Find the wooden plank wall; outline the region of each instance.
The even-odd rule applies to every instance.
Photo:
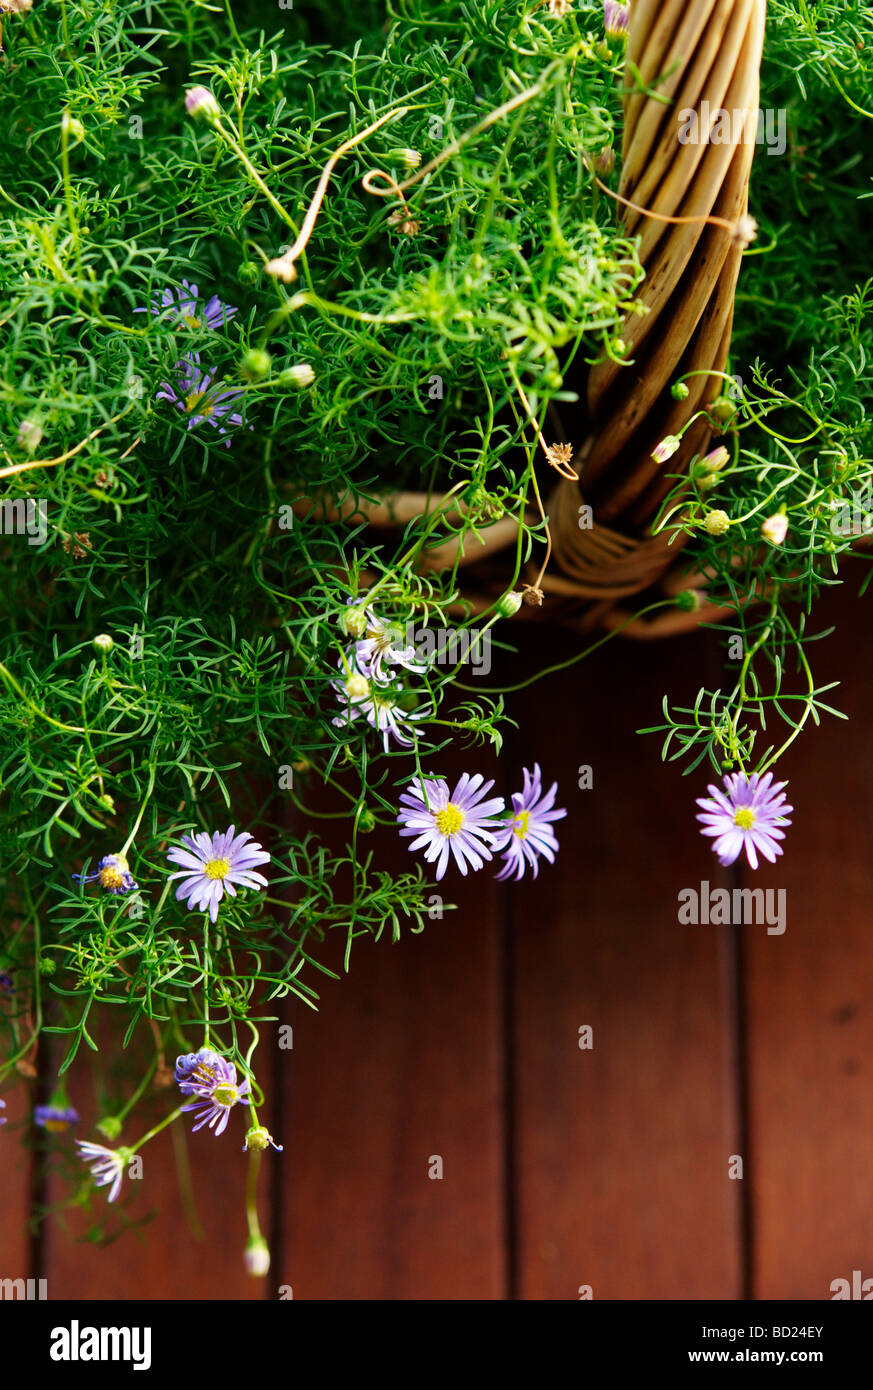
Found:
[[[492,774],[506,794],[520,786],[520,767],[539,761],[547,780],[557,776],[570,815],[559,827],[560,863],[533,883],[500,886],[487,874],[446,879],[445,896],[459,907],[400,945],[357,943],[348,980],[323,982],[320,1013],[289,1004],[294,1050],[275,1052],[273,1083],[284,1154],[267,1157],[264,1194],[272,1181],[273,1269],[263,1282],[243,1275],[242,1153],[205,1132],[187,1139],[205,1240],[194,1241],[183,1222],[169,1142],[150,1150],[142,1210],[158,1209],[141,1242],[129,1234],[105,1251],[78,1242],[55,1221],[46,1230],[41,1254],[52,1297],[277,1297],[281,1285],[299,1299],[577,1299],[589,1289],[594,1299],[828,1298],[834,1278],[873,1274],[873,1094],[873,934],[870,930],[873,701],[863,605],[845,593],[822,604],[815,626],[839,620],[840,632],[819,649],[819,676],[845,681],[838,701],[853,717],[806,733],[784,764],[796,810],[786,856],[774,872],[723,875],[697,832],[694,801],[708,778],[661,765],[657,739],[635,737],[635,728],[657,720],[663,691],[687,697],[717,676],[720,649],[707,632],[651,646],[616,642],[576,669],[512,695],[509,713],[519,722]],[[679,925],[678,892],[705,879],[713,885],[785,888],[788,930]],[[0,1273],[20,1267],[25,1174],[0,1213]],[[546,632],[528,634],[511,669],[521,681],[542,662],[571,655],[574,638]],[[404,866],[407,850],[390,833],[370,839],[385,864]],[[488,755],[476,749],[446,759],[445,771],[488,766]],[[583,765],[592,768],[592,788],[576,785]],[[14,1172],[2,1134],[4,1182]],[[743,1179],[729,1176],[734,1155],[743,1158]],[[593,1048],[578,1046],[583,1027],[593,1029]],[[428,1176],[439,1156],[443,1178]]]

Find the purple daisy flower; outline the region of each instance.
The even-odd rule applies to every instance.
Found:
[[[79,1149],[79,1157],[90,1166],[91,1172],[97,1187],[112,1185],[107,1199],[110,1203],[115,1201],[119,1194],[126,1164],[134,1156],[132,1150],[125,1148],[114,1150],[98,1144],[77,1140],[76,1143]]]
[[[495,845],[495,850],[503,850],[503,867],[496,876],[497,880],[522,879],[527,863],[531,866],[534,879],[538,873],[538,860],[541,854],[552,864],[559,846],[550,824],[566,816],[566,809],[553,809],[557,791],[557,783],[553,782],[547,793],[543,795],[540,766],[536,763],[532,774],[527,768],[523,769],[524,791],[512,795],[513,810],[511,818]]]
[[[116,894],[134,891],[138,886],[129,869],[129,863],[123,854],[110,854],[99,861],[96,870],[86,875],[76,874],[72,876],[74,881],[88,883],[96,880],[104,890]]]
[[[393,738],[401,747],[413,746],[416,734],[408,726],[410,722],[423,717],[423,712],[402,712],[396,703],[403,690],[397,687],[373,685],[361,671],[352,669],[346,673],[341,661],[340,666],[344,671],[345,679],[331,681],[332,688],[345,708],[342,715],[331,720],[335,727],[345,727],[363,717],[369,725],[382,735],[384,752],[389,752],[389,739]]]
[[[220,1055],[210,1048],[203,1048],[194,1053],[181,1055],[175,1061],[175,1078],[182,1094],[186,1095],[199,1094],[209,1094],[216,1083],[216,1079],[222,1059]]]
[[[224,834],[216,832],[211,835],[204,831],[181,837],[182,847],[173,847],[168,854],[168,861],[182,867],[169,878],[182,880],[174,893],[178,901],[186,897],[188,910],[208,911],[211,922],[217,921],[218,907],[225,893],[235,898],[237,887],[257,889],[267,887],[267,880],[256,868],[271,861],[271,855],[246,831],[237,836],[232,824]]]
[[[149,309],[137,308],[133,312],[148,312],[154,316],[168,316],[173,325],[196,330],[206,327],[211,330],[223,329],[238,311],[236,307],[222,302],[215,294],[205,304],[201,304],[198,285],[183,279],[180,287],[169,287],[153,293]]]
[[[80,1116],[73,1107],[50,1104],[36,1106],[33,1114],[34,1124],[50,1132],[64,1132],[80,1121]]]
[[[238,1081],[235,1064],[208,1049],[202,1049],[200,1053],[187,1055],[176,1059],[176,1074],[182,1093],[194,1095],[194,1099],[182,1107],[183,1111],[196,1111],[200,1120],[191,1129],[196,1132],[205,1125],[213,1128],[217,1137],[226,1129],[231,1108],[237,1103],[246,1103],[250,1089],[249,1079]]]
[[[190,430],[203,423],[207,423],[223,435],[227,433],[225,426],[238,427],[244,424],[243,415],[234,408],[245,394],[240,388],[216,386],[217,369],[201,370],[199,355],[191,352],[175,363],[175,368],[178,373],[175,383],[163,382],[155,396],[156,400],[167,400],[189,417],[186,428]],[[225,444],[229,447],[230,441],[225,439]]]
[[[772,864],[783,851],[777,841],[785,838],[781,827],[792,824],[786,815],[794,809],[786,801],[783,789],[787,782],[773,783],[772,773],[747,775],[739,772],[723,777],[724,791],[711,784],[708,788],[710,798],[698,798],[697,803],[703,810],[696,816],[703,824],[701,831],[703,835],[715,837],[713,848],[723,866],[733,864],[744,849],[752,870],[758,867],[758,850]]]
[[[355,642],[354,656],[357,667],[365,676],[379,685],[389,685],[394,677],[394,671],[385,668],[400,667],[414,673],[427,671],[427,664],[417,660],[415,646],[405,643],[403,630],[399,625],[387,622],[374,613],[371,608],[365,608],[366,626],[360,639]]]
[[[430,863],[437,861],[436,880],[443,879],[451,854],[463,875],[467,874],[467,862],[477,871],[492,857],[490,846],[497,840],[502,823],[497,817],[506,809],[503,797],[482,801],[494,784],[492,780],[484,782],[481,774],[470,775],[463,773],[452,793],[444,779],[427,779],[422,782],[413,782],[400,796],[402,807],[397,816],[401,836],[415,837],[409,847],[412,852],[426,846],[425,859]]]

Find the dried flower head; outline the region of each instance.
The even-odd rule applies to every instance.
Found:
[[[733,244],[741,249],[746,249],[756,238],[758,225],[756,220],[748,214],[742,214],[735,223],[731,232],[731,240]]]
[[[712,509],[705,514],[703,520],[703,527],[707,534],[716,537],[725,534],[731,525],[730,517],[723,509]]]
[[[64,551],[68,554],[72,553],[74,559],[80,559],[85,558],[88,552],[92,548],[89,532],[77,532],[72,536],[65,536],[62,543]]]
[[[545,452],[549,463],[563,476],[573,481],[578,480],[578,475],[571,465],[574,452],[572,444],[566,443],[556,443],[548,446]]]
[[[297,272],[293,261],[289,259],[287,254],[268,260],[264,267],[265,273],[288,284],[297,279]]]
[[[401,209],[397,209],[389,215],[388,221],[390,225],[397,226],[401,233],[410,237],[416,236],[420,232],[421,226],[420,221],[412,217],[409,208],[405,206]]]

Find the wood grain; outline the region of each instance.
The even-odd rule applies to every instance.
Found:
[[[766,928],[747,926],[749,1075],[752,1144],[747,1167],[754,1216],[753,1287],[756,1298],[829,1299],[831,1282],[861,1269],[863,1278],[873,1278],[873,971],[871,824],[873,817],[873,690],[868,646],[869,601],[854,601],[848,583],[843,592],[822,602],[809,629],[815,633],[836,622],[837,633],[811,649],[817,680],[841,679],[841,688],[825,697],[850,715],[848,723],[832,720],[805,733],[779,765],[779,776],[788,777],[794,822],[786,837],[784,857],[771,869],[743,876],[745,884],[787,891],[787,927],[784,935],[767,935]]]
[[[284,1225],[281,1278],[302,1299],[499,1299],[505,1295],[505,1267],[499,930],[494,880],[482,872],[465,880],[452,869],[434,891],[459,908],[398,943],[358,941],[353,948],[349,978],[322,985],[319,1014],[293,1007],[294,1049],[283,1054],[286,1155],[282,1168]],[[412,859],[393,829],[370,837],[381,866],[408,870]],[[437,758],[433,769],[451,780],[461,765],[457,756]],[[488,758],[478,749],[463,764],[486,771]],[[443,1159],[443,1179],[427,1176],[432,1155]],[[330,959],[340,967],[338,942]]]
[[[728,1180],[728,1156],[736,1150],[738,1119],[732,1070],[734,1044],[727,940],[723,928],[677,924],[679,889],[718,879],[718,866],[697,835],[693,801],[703,778],[680,779],[677,769],[660,764],[658,739],[638,739],[633,729],[657,719],[663,690],[693,692],[711,676],[707,635],[699,633],[639,652],[620,644],[548,689],[534,685],[512,712],[523,728],[513,752],[515,764],[540,762],[546,783],[557,777],[568,816],[557,828],[561,847],[558,868],[544,867],[536,883],[525,881],[508,894],[515,951],[513,998],[518,1296],[524,1299],[575,1299],[586,1285],[596,1299],[736,1298],[741,1288],[741,1211],[737,1184]],[[577,768],[593,767],[593,789],[577,790]],[[579,1028],[593,1027],[593,1050],[579,1050]]]

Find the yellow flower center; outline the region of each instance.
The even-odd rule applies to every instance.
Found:
[[[463,811],[456,805],[448,802],[445,807],[435,814],[435,824],[440,833],[445,836],[450,837],[458,833],[464,823],[465,817]]]
[[[187,315],[183,315],[183,320],[190,329],[198,329],[201,325],[201,321],[196,317]]]
[[[101,871],[100,870],[99,881],[102,887],[106,889],[120,888],[123,884],[123,878],[122,871],[116,866],[108,866]]]
[[[214,1101],[221,1106],[230,1106],[236,1103],[238,1097],[237,1088],[229,1084],[224,1084],[216,1087],[213,1096]]]
[[[524,810],[517,814],[513,828],[513,833],[520,839],[524,839],[528,831],[528,826],[530,815],[530,811]]]
[[[229,872],[230,867],[227,859],[216,858],[206,862],[204,871],[207,877],[214,880],[223,880]]]
[[[185,408],[187,413],[192,413],[198,408],[206,393],[202,391],[190,393],[185,399]],[[207,417],[213,412],[213,407],[208,401],[205,405],[200,406],[199,413]]]
[[[737,810],[734,816],[734,824],[739,828],[743,830],[751,829],[755,822],[756,818],[754,811],[749,808],[742,808]]]
[[[369,684],[366,678],[361,674],[354,674],[346,681],[346,690],[350,698],[365,697],[369,692]]]
[[[57,1119],[45,1121],[44,1128],[50,1132],[63,1132],[70,1128],[70,1122],[65,1120]]]

